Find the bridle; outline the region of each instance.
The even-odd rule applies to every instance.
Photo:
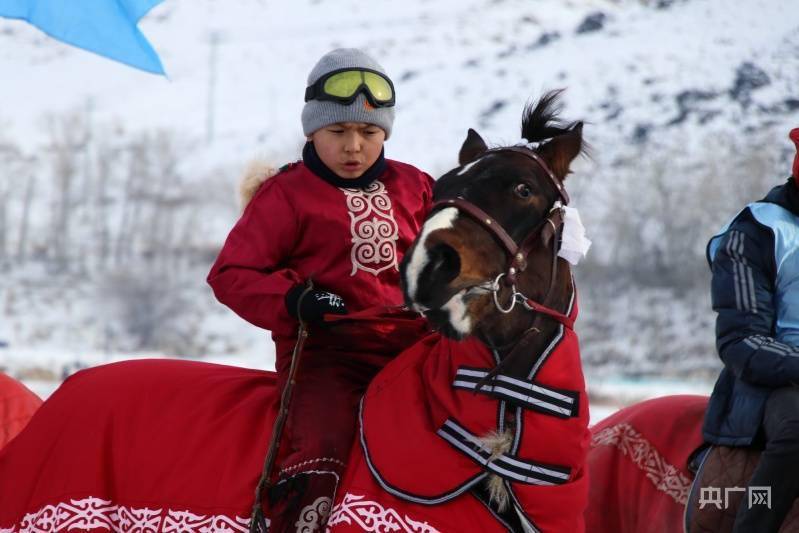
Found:
[[[499,311],[506,314],[512,311],[517,302],[522,304],[528,310],[548,316],[573,329],[573,319],[566,315],[549,307],[548,301],[554,286],[557,270],[557,261],[564,218],[564,207],[570,200],[561,180],[557,178],[542,158],[530,149],[515,146],[490,150],[484,153],[512,152],[521,154],[535,161],[549,179],[559,195],[546,216],[528,232],[518,245],[501,224],[476,205],[462,197],[438,201],[433,206],[432,211],[452,206],[476,222],[499,242],[510,257],[506,269],[492,280],[488,280],[477,286],[492,292],[495,305]],[[552,255],[550,283],[542,303],[538,302],[517,291],[515,285],[518,274],[526,270],[528,265],[527,258],[539,242],[545,247],[552,243]],[[512,291],[511,301],[506,308],[499,303],[500,282]]]

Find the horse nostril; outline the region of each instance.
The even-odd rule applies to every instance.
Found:
[[[460,257],[457,251],[447,244],[440,243],[436,245],[428,251],[429,257],[429,262],[426,268],[428,276],[439,284],[444,284],[449,282],[456,278],[460,272]]]

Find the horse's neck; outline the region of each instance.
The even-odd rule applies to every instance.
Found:
[[[542,319],[539,328],[540,332],[530,334],[534,336],[530,345],[525,348],[529,356],[515,358],[514,360],[509,362],[507,367],[502,373],[522,380],[526,380],[530,374],[533,367],[544,353],[551,340],[556,333],[558,324],[548,319]],[[500,359],[507,357],[513,348],[500,352]]]
[[[535,364],[544,353],[559,329],[560,323],[551,318],[538,314],[537,321],[535,315],[528,321],[529,325],[520,332],[518,342],[500,351],[499,355],[502,360],[509,355],[520,341],[527,343],[524,356],[516,358],[508,363],[508,367],[503,373],[517,378],[526,380]],[[553,287],[549,302],[540,302],[555,310],[565,314],[569,313],[573,290],[571,273],[568,265],[559,265],[556,282]],[[538,331],[529,331],[530,326],[535,326]],[[532,336],[528,339],[524,339],[528,335]]]

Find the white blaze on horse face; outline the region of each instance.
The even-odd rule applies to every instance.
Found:
[[[411,258],[406,271],[406,285],[408,288],[408,295],[412,301],[416,301],[418,286],[418,279],[429,259],[425,245],[426,240],[432,232],[453,227],[453,224],[458,215],[458,209],[453,207],[448,207],[438,212],[426,221],[422,228],[422,231],[414,247]]]

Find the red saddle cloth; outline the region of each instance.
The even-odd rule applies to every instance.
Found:
[[[135,531],[247,531],[256,486],[262,469],[280,399],[275,372],[195,362],[161,359],[128,361],[91,368],[72,375],[39,409],[25,429],[0,452],[0,531],[110,530]],[[424,333],[427,324],[416,315],[398,308],[375,308],[334,320],[337,324],[308,340],[311,346],[333,336],[350,335],[362,350],[370,350],[378,360],[388,360]]]
[[[0,372],[0,450],[23,429],[38,408],[42,404],[42,400],[35,394],[18,381]]]
[[[246,531],[255,487],[260,474],[276,409],[275,373],[219,365],[171,360],[139,360],[111,364],[81,371],[72,376],[44,403],[24,431],[0,452],[0,527],[18,531],[118,530],[127,531]]]
[[[387,366],[372,382],[362,402],[361,439],[368,469],[383,489],[402,500],[430,505],[451,502],[472,489],[479,490],[489,474],[500,474],[511,493],[512,505],[541,531],[576,532],[584,530],[582,515],[587,503],[588,481],[583,467],[589,439],[587,402],[576,333],[560,325],[557,335],[527,379],[517,379],[502,375],[490,393],[474,391],[475,385],[496,362],[492,353],[480,342],[474,339],[457,342],[435,334],[429,336]],[[511,449],[494,458],[477,439],[493,432],[502,431],[511,419],[516,426]],[[434,507],[422,514],[435,526]],[[453,513],[452,505],[442,505],[446,512]]]

